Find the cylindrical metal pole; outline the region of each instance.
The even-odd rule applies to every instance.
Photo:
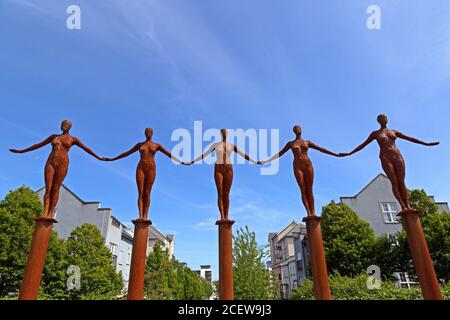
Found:
[[[219,300],[234,300],[234,281],[233,276],[232,233],[232,226],[235,222],[231,220],[219,220],[215,223],[218,225],[219,233]]]
[[[321,217],[315,216],[306,216],[303,220],[306,224],[307,230],[308,244],[310,253],[310,257],[314,289],[314,295],[316,300],[331,300],[331,295],[328,280],[328,276],[323,244],[320,222]]]
[[[147,254],[147,247],[149,227],[152,224],[150,220],[141,219],[137,219],[132,221],[135,226],[134,231],[132,254],[131,260],[129,280],[128,291],[128,300],[142,300],[144,296],[144,279],[146,262]]]
[[[423,298],[426,300],[441,300],[443,299],[433,265],[423,230],[417,210],[404,210],[398,214],[402,219],[403,227],[406,233],[417,276],[418,276]]]
[[[19,293],[19,300],[36,300],[38,296],[41,278],[46,258],[47,251],[53,223],[58,223],[54,218],[39,217],[34,219],[35,221],[35,229],[33,235],[30,251],[29,251],[27,263],[25,269],[22,284]]]

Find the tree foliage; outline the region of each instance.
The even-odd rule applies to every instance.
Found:
[[[411,206],[419,211],[420,218],[427,243],[437,276],[444,284],[450,281],[450,213],[446,212],[438,213],[438,209],[436,205],[429,197],[424,190],[412,190],[409,195]],[[398,270],[406,270],[411,276],[415,276],[415,271],[405,231],[401,231],[395,234],[398,244],[391,258],[391,263],[397,266]]]
[[[238,229],[235,236],[233,236],[234,244],[233,251],[234,273],[234,295],[236,300],[255,300],[274,299],[277,295],[277,288],[274,277],[271,274],[265,267],[265,260],[268,255],[268,248],[259,247],[256,241],[256,237],[254,232],[250,232],[247,226],[243,228]]]
[[[364,274],[361,274],[354,277],[347,277],[336,274],[329,277],[329,282],[333,301],[334,300],[418,300],[422,299],[420,288],[417,287],[409,289],[401,288],[397,286],[391,281],[381,281],[380,289],[369,289],[367,285],[368,275]],[[290,298],[294,300],[310,300],[314,299],[313,284],[311,280],[307,280],[295,290],[294,290]],[[450,284],[441,288],[445,299],[450,299]]]
[[[56,232],[52,232],[49,242],[47,255],[42,277],[40,299],[75,299],[110,298],[115,296],[122,288],[122,278],[115,270],[111,263],[111,254],[104,244],[104,240],[99,230],[94,225],[82,225],[72,231],[71,235],[67,241],[58,238]],[[34,227],[33,218],[42,215],[42,205],[36,193],[27,187],[22,187],[14,191],[11,191],[0,204],[0,297],[10,296],[17,296],[23,276],[24,269],[27,259]],[[77,265],[81,272],[81,290],[67,290],[67,268],[71,265]]]
[[[145,295],[146,299],[155,300],[200,300],[209,298],[212,294],[212,285],[197,274],[182,264],[174,258],[169,256],[168,250],[163,250],[161,242],[157,241],[147,259],[146,265],[145,284]]]
[[[33,218],[42,215],[43,209],[42,205],[39,199],[33,191],[26,187],[22,187],[9,193],[0,203],[0,296],[13,295],[17,294],[21,283],[24,269],[27,259],[27,255],[31,242],[34,225]]]
[[[330,273],[337,272],[342,275],[349,276],[357,275],[366,270],[373,262],[373,257],[372,252],[377,240],[375,235],[368,223],[360,219],[356,213],[351,210],[348,206],[342,203],[337,204],[332,202],[323,208],[321,224],[324,247],[328,269]]]

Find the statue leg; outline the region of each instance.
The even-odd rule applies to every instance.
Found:
[[[312,165],[304,169],[304,174],[303,174],[306,187],[306,193],[307,197],[308,205],[311,215],[315,215],[315,207],[313,189],[314,177],[314,173]]]
[[[391,182],[393,194],[400,204],[402,208],[402,210],[406,209],[406,206],[404,202],[403,203],[403,198],[399,188],[398,180],[395,168],[392,162],[388,160],[383,159],[382,161],[382,165],[383,169]]]
[[[49,217],[51,216],[50,205],[51,194],[53,186],[54,174],[54,169],[52,165],[48,164],[47,164],[45,168],[45,184],[46,188],[44,196],[44,217]]]
[[[308,199],[307,192],[306,184],[304,179],[303,172],[299,169],[294,169],[294,172],[296,179],[301,191],[301,196],[303,204],[307,212],[307,215],[311,217],[312,213],[309,207],[309,203]]]
[[[395,163],[395,171],[397,175],[398,185],[400,193],[401,198],[402,197],[404,205],[407,207],[405,208],[410,208],[407,188],[405,182],[405,174],[406,176],[405,168],[405,164],[403,158],[399,158]]]
[[[138,167],[137,171],[136,172],[136,179],[138,191],[138,202],[139,218],[143,218],[144,214],[144,189],[145,175],[143,171]]]
[[[218,200],[218,207],[220,212],[221,218],[223,221],[225,218],[224,212],[223,197],[223,176],[222,174],[218,169],[216,164],[215,171],[215,172],[214,176],[217,190]]]
[[[147,220],[151,199],[151,190],[155,179],[155,175],[153,171],[152,173],[146,175],[144,186],[143,205],[144,211],[143,218]]]
[[[223,193],[224,213],[224,217],[227,221],[228,220],[229,212],[229,196],[232,184],[233,178],[233,171],[231,166],[227,166],[223,181]]]
[[[56,207],[57,207],[58,200],[59,198],[60,188],[62,184],[65,177],[67,171],[63,169],[61,170],[55,170],[54,176],[52,184],[52,187],[50,191],[50,198],[48,212],[50,216],[50,217],[54,217]]]

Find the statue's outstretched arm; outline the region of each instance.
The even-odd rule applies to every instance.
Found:
[[[139,143],[137,144],[129,150],[119,155],[114,158],[106,158],[103,160],[110,161],[115,161],[126,157],[134,153],[139,150],[139,149],[142,145],[142,143]]]
[[[374,132],[372,132],[369,136],[364,142],[349,153],[342,153],[338,155],[343,156],[351,155],[357,152],[358,152],[364,148],[374,140],[375,140],[376,137]]]
[[[78,138],[74,138],[74,140],[73,144],[79,147],[86,152],[92,156],[99,160],[104,160],[104,158],[99,157],[96,153],[82,143]]]
[[[396,131],[395,132],[395,133],[397,137],[414,143],[423,145],[428,146],[434,146],[439,144],[439,142],[434,142],[428,143],[412,137],[406,135],[400,132]]]
[[[272,161],[280,157],[286,153],[291,147],[292,146],[292,142],[288,142],[283,148],[282,150],[281,150],[270,158],[264,161],[258,161],[258,164],[264,164]]]
[[[233,150],[242,157],[251,162],[255,164],[257,164],[257,162],[255,161],[249,156],[243,152],[238,148],[237,147],[236,145],[233,145]]]
[[[174,156],[167,150],[161,145],[158,145],[158,150],[162,152],[164,154],[170,158],[174,160],[178,163],[182,163],[178,158]]]
[[[193,160],[189,163],[187,164],[192,164],[207,157],[210,153],[214,151],[216,147],[216,143],[213,143],[208,149],[207,151],[198,157]]]
[[[42,147],[52,142],[55,137],[57,137],[57,135],[51,135],[43,141],[32,146],[28,148],[20,150],[16,149],[9,149],[10,152],[17,153],[24,153],[28,152],[33,151]]]
[[[311,148],[326,154],[331,155],[336,157],[340,157],[340,155],[326,149],[317,145],[310,141],[308,141],[308,146]]]

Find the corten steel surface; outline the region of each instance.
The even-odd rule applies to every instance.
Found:
[[[136,180],[138,191],[138,201],[139,219],[147,220],[151,197],[151,191],[156,175],[156,166],[154,158],[155,154],[159,151],[179,163],[182,162],[174,156],[161,145],[152,141],[153,132],[153,128],[146,128],[145,133],[146,141],[137,143],[136,145],[129,150],[121,154],[114,158],[103,158],[103,160],[110,161],[115,161],[127,157],[135,152],[139,151],[140,155],[140,160],[137,166],[136,173]]]
[[[41,277],[45,262],[49,239],[50,237],[53,223],[57,223],[56,219],[44,217],[34,218],[35,222],[35,228],[32,239],[31,247],[28,256],[21,287],[19,293],[19,300],[36,300],[39,292]]]
[[[19,296],[19,299],[36,299],[39,289],[39,284],[45,260],[52,224],[57,221],[53,219],[58,201],[60,188],[67,174],[69,163],[69,152],[72,146],[78,146],[89,154],[100,160],[103,160],[77,138],[70,135],[70,130],[73,124],[68,120],[64,120],[61,124],[61,129],[62,133],[51,135],[43,141],[25,149],[20,150],[16,149],[9,149],[14,153],[25,153],[36,150],[45,146],[51,143],[52,149],[45,166],[45,180],[44,209],[43,217],[36,219],[36,225],[28,260]]]
[[[400,138],[415,143],[427,146],[434,146],[439,144],[439,142],[435,142],[427,143],[412,137],[410,137],[398,131],[387,128],[388,119],[386,115],[382,114],[377,117],[377,120],[380,125],[380,129],[372,132],[364,142],[349,153],[340,153],[341,156],[349,156],[361,150],[373,141],[376,140],[380,148],[380,158],[383,169],[390,181],[392,186],[392,190],[395,197],[401,205],[402,210],[406,210],[411,209],[408,197],[408,190],[405,183],[405,162],[395,142],[397,138]]]
[[[255,164],[257,163],[234,145],[226,142],[227,134],[227,129],[221,129],[221,133],[222,141],[211,145],[209,149],[204,153],[190,162],[183,162],[181,164],[190,165],[206,157],[215,150],[216,154],[216,161],[214,171],[214,177],[216,185],[218,197],[218,206],[222,220],[228,220],[229,204],[229,194],[231,189],[233,178],[233,171],[230,156],[233,151],[239,154],[239,155]]]
[[[325,300],[330,300],[330,290],[328,284],[328,277],[325,259],[321,232],[320,227],[320,217],[315,216],[315,209],[313,189],[314,175],[314,171],[312,163],[308,155],[309,148],[337,157],[342,157],[342,156],[317,145],[311,141],[302,139],[302,129],[300,125],[295,125],[293,128],[296,138],[286,144],[282,150],[270,158],[264,161],[258,161],[259,164],[265,164],[284,155],[287,151],[291,150],[294,156],[293,165],[294,174],[301,192],[301,198],[307,213],[307,217],[303,219],[306,222],[310,249],[312,271],[313,275],[314,290],[316,299]]]
[[[215,223],[218,225],[219,233],[219,300],[234,300],[234,284],[233,271],[232,238],[232,226],[235,222],[231,220],[219,220]]]
[[[326,262],[324,252],[322,236],[320,222],[321,218],[317,216],[307,216],[302,221],[306,223],[307,231],[308,243],[310,254],[311,267],[312,271],[314,288],[314,295],[316,300],[331,300],[331,295],[328,280],[328,276]]]
[[[288,142],[281,151],[265,161],[258,161],[258,164],[264,164],[276,159],[285,154],[288,150],[292,151],[294,157],[293,166],[294,173],[301,192],[302,201],[308,216],[315,216],[315,210],[313,190],[314,175],[314,171],[312,163],[308,155],[308,149],[311,148],[326,154],[338,157],[342,157],[344,155],[340,155],[321,147],[310,141],[302,139],[302,129],[300,125],[294,125],[293,130],[296,136],[295,140]]]
[[[361,150],[373,141],[376,140],[380,148],[380,158],[383,169],[391,182],[393,194],[400,204],[402,209],[400,216],[404,217],[403,227],[407,233],[409,243],[415,266],[419,279],[422,290],[422,294],[425,299],[442,299],[437,282],[435,273],[425,239],[420,221],[417,214],[410,206],[408,195],[408,190],[405,183],[405,162],[395,142],[397,138],[400,138],[415,143],[427,146],[434,146],[440,143],[436,142],[427,143],[412,137],[410,137],[398,131],[387,128],[388,119],[386,115],[381,114],[376,118],[381,128],[372,132],[364,142],[349,153],[340,153],[341,157],[351,155]]]
[[[135,226],[131,261],[129,281],[128,292],[128,300],[142,300],[144,295],[144,278],[146,263],[147,244],[148,238],[149,226],[152,224],[150,220],[137,219],[132,221]]]
[[[51,143],[52,149],[45,166],[45,186],[46,186],[44,198],[44,212],[43,216],[49,218],[53,218],[58,201],[60,188],[67,173],[69,165],[69,156],[68,154],[72,146],[78,146],[89,154],[100,160],[104,160],[83,144],[78,138],[71,136],[69,132],[73,124],[68,120],[64,120],[61,124],[61,134],[53,134],[43,141],[28,148],[22,150],[10,149],[11,152],[18,153],[26,153],[40,148]]]
[[[418,213],[417,210],[404,210],[397,215],[401,217],[404,229],[406,232],[408,241],[416,272],[418,276],[423,298],[426,300],[441,300],[443,299],[433,265]]]

